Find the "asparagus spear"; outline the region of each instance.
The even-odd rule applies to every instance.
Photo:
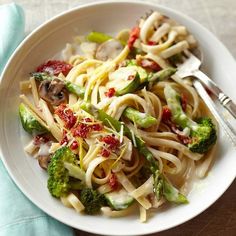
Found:
[[[148,79],[149,82],[155,82],[162,81],[167,79],[177,71],[177,69],[172,67],[168,67],[168,68],[163,69],[155,73],[150,75]]]
[[[155,124],[156,124],[157,120],[152,116],[146,113],[139,112],[139,111],[131,107],[127,107],[123,113],[124,116],[130,120],[137,124],[138,127],[144,128],[148,128]]]
[[[55,77],[56,79],[56,77],[45,72],[33,72],[29,74],[33,77],[34,77],[34,79],[40,82],[46,80],[53,80]]]
[[[85,97],[84,96],[85,90],[85,88],[75,84],[68,81],[68,82],[65,83],[65,86],[68,91],[76,95],[81,98]]]
[[[197,122],[193,120],[189,117],[187,115],[183,110],[181,105],[180,94],[174,89],[170,85],[166,85],[164,89],[165,99],[166,97],[167,104],[171,111],[171,117],[172,121],[183,129],[187,128],[190,132],[188,138],[191,140],[186,145],[192,152],[203,153],[207,152],[215,143],[217,139],[217,134],[215,126],[210,117],[201,117]]]
[[[78,96],[78,97],[82,98],[84,97],[85,89],[85,88],[68,81],[60,80],[63,81],[67,90],[72,93]],[[32,75],[35,79],[36,80],[41,82],[42,81],[46,80],[50,80],[50,81],[56,78],[58,79],[57,77],[44,72],[33,72],[35,73],[31,73],[31,77]]]
[[[110,116],[103,111],[97,108],[91,104],[87,102],[82,102],[80,108],[95,117],[95,119],[102,121],[104,125],[113,128],[115,128],[118,133],[123,125],[123,129],[124,135],[128,137],[133,143],[133,145],[137,147],[138,152],[144,156],[149,163],[149,166],[154,178],[154,184],[153,189],[155,194],[158,200],[163,195],[168,201],[176,203],[186,203],[188,202],[185,196],[183,195],[167,181],[165,177],[160,173],[158,165],[153,155],[149,150],[142,139],[132,133],[128,127],[123,124],[119,121]]]

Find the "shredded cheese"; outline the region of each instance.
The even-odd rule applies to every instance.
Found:
[[[123,141],[124,133],[124,126],[122,123],[120,133],[120,143],[124,142]]]
[[[138,147],[137,146],[135,135],[133,131],[134,130],[130,130],[132,137],[132,139],[134,147]]]

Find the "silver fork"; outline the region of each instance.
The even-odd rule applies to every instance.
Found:
[[[214,82],[207,77],[204,73],[199,70],[201,63],[201,62],[198,58],[188,51],[184,51],[185,55],[187,55],[187,59],[182,63],[176,65],[178,69],[176,73],[180,78],[189,77],[189,76],[193,78],[193,85],[197,91],[200,96],[203,100],[217,121],[222,127],[228,137],[234,146],[236,147],[236,133],[229,122],[225,119],[223,115],[221,115],[210,96],[208,94],[204,88],[202,84],[202,83],[206,85],[206,87],[210,90],[214,88],[215,89],[220,93],[221,93],[225,96],[223,93]],[[231,106],[236,107],[234,103],[227,97],[230,101]],[[225,105],[221,103],[225,108]],[[235,117],[236,112],[233,116]]]
[[[223,118],[225,117],[221,115],[217,109],[213,101],[204,88],[202,84],[199,80],[195,79],[193,81],[193,85],[197,91],[200,96],[203,100],[213,115],[219,124],[223,129],[234,147],[236,147],[236,135],[235,131],[232,127],[230,123],[228,123],[228,121]]]
[[[205,74],[199,69],[201,65],[201,60],[198,59],[194,54],[187,50],[185,50],[184,53],[185,57],[186,57],[183,63],[177,65],[178,69],[177,73],[176,74],[180,76],[182,78],[189,76],[195,77],[196,78],[209,90],[216,96],[222,106],[230,112],[235,119],[236,119],[236,104],[220,89],[214,81],[213,81]]]

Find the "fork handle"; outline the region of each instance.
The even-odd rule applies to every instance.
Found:
[[[220,93],[218,97],[218,99],[224,108],[225,107],[234,117],[235,119],[236,117],[236,106],[234,102],[226,95],[224,93]]]
[[[194,76],[198,78],[205,86],[207,88],[213,93],[214,93],[222,106],[230,112],[232,116],[236,119],[236,104],[220,89],[215,82],[210,79],[207,75],[202,72],[198,70],[194,72]]]
[[[214,103],[204,88],[202,84],[199,80],[195,79],[193,82],[193,84],[197,91],[200,96],[211,112],[214,116],[217,121],[221,126],[223,129],[223,130],[230,140],[234,147],[236,147],[236,135],[235,131],[231,125],[219,112],[216,107]]]

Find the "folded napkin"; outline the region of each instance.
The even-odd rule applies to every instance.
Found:
[[[0,20],[1,18],[0,25],[0,74],[3,69],[5,64],[12,53],[19,43],[20,43],[24,36],[24,13],[21,7],[13,3],[12,4],[4,5],[0,6]]]
[[[38,208],[24,196],[10,178],[3,165],[0,159],[0,184],[1,188],[0,195],[0,236],[14,236],[18,235],[27,236],[73,236],[73,229],[50,217]],[[16,47],[24,37],[24,14],[22,8],[13,3],[11,4],[0,6],[0,73],[3,68],[7,60]]]

